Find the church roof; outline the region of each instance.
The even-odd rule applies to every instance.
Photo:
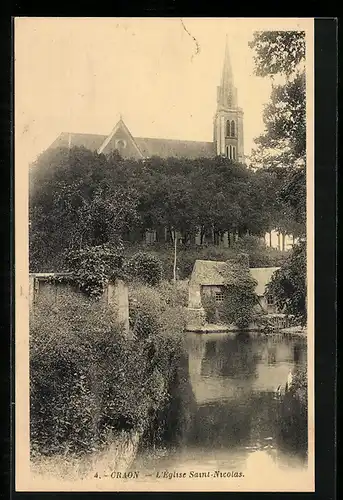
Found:
[[[196,141],[155,138],[132,137],[135,143],[144,158],[158,156],[163,158],[172,157],[177,157],[196,158],[205,157],[209,158],[215,155],[213,142]],[[52,144],[49,148],[63,147],[82,146],[93,151],[98,150],[107,142],[110,136],[94,134],[70,133],[62,132]]]
[[[49,149],[52,148],[73,146],[84,147],[92,151],[98,150],[108,136],[104,135],[92,134],[76,133],[72,133],[62,132],[51,145]]]
[[[170,157],[185,157],[189,158],[210,157],[214,157],[214,147],[213,142],[192,141],[152,138],[144,138],[136,137],[135,140],[144,157],[158,156],[163,158]]]

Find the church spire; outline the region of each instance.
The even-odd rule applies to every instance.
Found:
[[[214,142],[217,155],[223,155],[234,161],[244,161],[243,126],[243,110],[238,107],[237,94],[237,90],[234,84],[234,80],[229,50],[228,36],[226,40],[224,62],[222,70],[221,84],[217,88],[217,110],[214,119]]]
[[[225,53],[222,73],[221,84],[218,88],[218,96],[217,100],[218,104],[218,108],[233,108],[237,106],[237,90],[234,85],[234,81],[232,68],[229,49],[228,36],[226,35]]]

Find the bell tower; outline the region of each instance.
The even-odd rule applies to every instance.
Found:
[[[216,155],[226,156],[234,161],[244,162],[243,124],[243,110],[238,107],[237,93],[237,89],[234,84],[233,75],[228,45],[228,39],[226,36],[226,42],[224,62],[222,74],[221,83],[217,88],[217,110],[214,119],[214,142]]]

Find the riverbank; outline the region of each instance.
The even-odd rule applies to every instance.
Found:
[[[206,334],[223,333],[230,333],[235,334],[243,330],[235,326],[231,325],[227,326],[222,324],[206,324],[201,326],[195,325],[188,325],[185,332],[192,333]],[[247,328],[245,331],[248,333],[254,334],[258,333],[262,335],[269,335],[277,333],[296,335],[307,336],[307,329],[300,326],[294,326],[294,327],[275,329],[276,330],[258,329],[255,327]]]
[[[110,477],[113,471],[121,470],[123,473],[129,470],[136,456],[142,434],[134,431],[130,432],[121,432],[108,437],[108,444],[101,450],[79,455],[65,453],[65,454],[56,454],[49,456],[38,454],[32,454],[30,466],[33,482],[44,482],[51,483],[71,482],[89,480],[99,477]]]

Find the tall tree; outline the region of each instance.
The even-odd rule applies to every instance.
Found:
[[[263,32],[255,34],[250,46],[255,52],[255,71],[258,76],[270,77],[273,83],[270,101],[265,108],[264,115],[265,131],[256,141],[258,147],[251,161],[255,167],[261,166],[266,171],[274,174],[275,198],[270,205],[275,224],[282,230],[304,237],[306,233],[306,89],[305,66],[305,32]],[[293,249],[285,264],[275,273],[269,286],[269,292],[273,294],[280,309],[293,316],[302,324],[306,323],[307,310],[306,253],[306,242],[302,240]]]
[[[305,205],[306,177],[306,96],[305,59],[305,33],[296,31],[256,32],[249,45],[255,51],[255,71],[258,76],[271,78],[272,88],[270,102],[265,106],[264,115],[265,132],[255,140],[257,147],[252,156],[252,166],[256,168],[261,167],[275,173],[276,169],[281,173],[274,177],[275,182],[274,187],[275,198],[272,202],[270,211],[275,218],[274,222],[282,232],[292,231],[295,235],[304,235],[306,230],[305,224],[306,214]]]
[[[30,253],[31,267],[42,271],[42,266],[53,266],[54,256],[58,257],[66,249],[80,248],[87,246],[99,245],[120,239],[123,232],[134,225],[137,219],[136,206],[136,194],[133,189],[114,184],[106,157],[82,148],[59,148],[43,153],[32,167],[30,173]]]

